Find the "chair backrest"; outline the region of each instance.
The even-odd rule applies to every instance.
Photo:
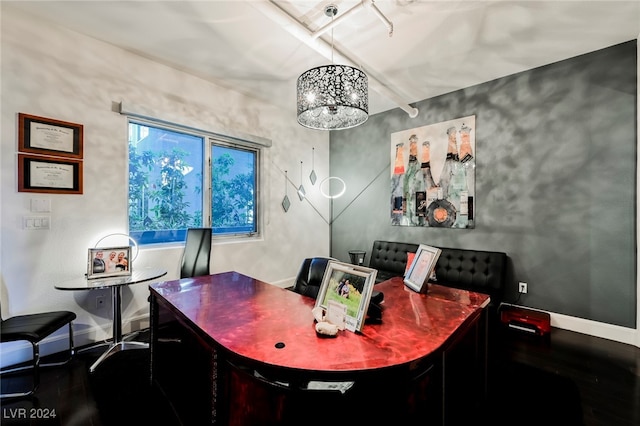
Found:
[[[304,260],[299,271],[292,291],[309,297],[316,298],[323,280],[325,271],[329,261],[334,259],[326,257],[316,257],[312,258],[308,258]]]
[[[188,228],[187,233],[184,251],[182,261],[180,278],[208,275],[210,274],[210,262],[211,248],[212,232],[211,228]]]

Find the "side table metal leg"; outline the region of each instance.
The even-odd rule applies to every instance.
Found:
[[[91,366],[89,370],[92,374],[97,367],[109,357],[121,351],[133,349],[149,349],[149,344],[142,342],[119,342],[119,343],[111,345],[108,350],[103,353]]]
[[[112,287],[113,321],[112,325],[113,333],[113,341],[105,352],[93,363],[89,369],[90,372],[94,372],[97,367],[110,356],[123,350],[134,349],[145,349],[149,348],[149,344],[142,342],[137,342],[123,341],[122,334],[121,289],[120,285]]]
[[[121,310],[122,298],[122,286],[113,286],[112,289],[112,298],[113,320],[112,331],[113,329],[113,340],[114,344],[119,343],[122,339],[122,314]]]

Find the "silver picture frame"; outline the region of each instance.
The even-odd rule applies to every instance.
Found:
[[[426,293],[428,286],[426,285],[430,276],[431,276],[441,252],[439,248],[434,247],[423,244],[420,244],[417,250],[413,260],[404,278],[405,285],[412,290],[419,293]]]
[[[362,330],[376,279],[377,270],[370,268],[332,260],[327,265],[321,286],[317,297],[315,306],[327,310],[330,300],[346,306],[345,329],[355,332]]]
[[[88,249],[87,274],[87,279],[96,279],[121,276],[130,276],[132,273],[132,263],[131,258],[132,246],[120,246],[118,247],[97,247]]]

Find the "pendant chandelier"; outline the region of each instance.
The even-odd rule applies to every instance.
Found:
[[[297,121],[303,126],[314,129],[323,130],[340,130],[355,127],[365,122],[368,118],[368,80],[366,74],[360,69],[345,65],[333,65],[333,32],[332,34],[332,64],[313,68],[300,75],[297,81]],[[337,6],[330,5],[325,8],[325,14],[333,19],[337,13]]]

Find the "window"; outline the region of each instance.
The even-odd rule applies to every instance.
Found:
[[[211,137],[204,132],[190,131],[136,120],[129,122],[129,234],[140,244],[179,242],[185,241],[186,229],[190,227],[212,227],[214,237],[250,237],[258,235],[258,184],[259,148],[216,137]]]
[[[256,150],[227,146],[216,141],[212,141],[211,147],[212,169],[212,221],[213,235],[224,235],[253,234],[257,232],[255,217],[257,201],[256,195],[257,162],[258,156]]]

